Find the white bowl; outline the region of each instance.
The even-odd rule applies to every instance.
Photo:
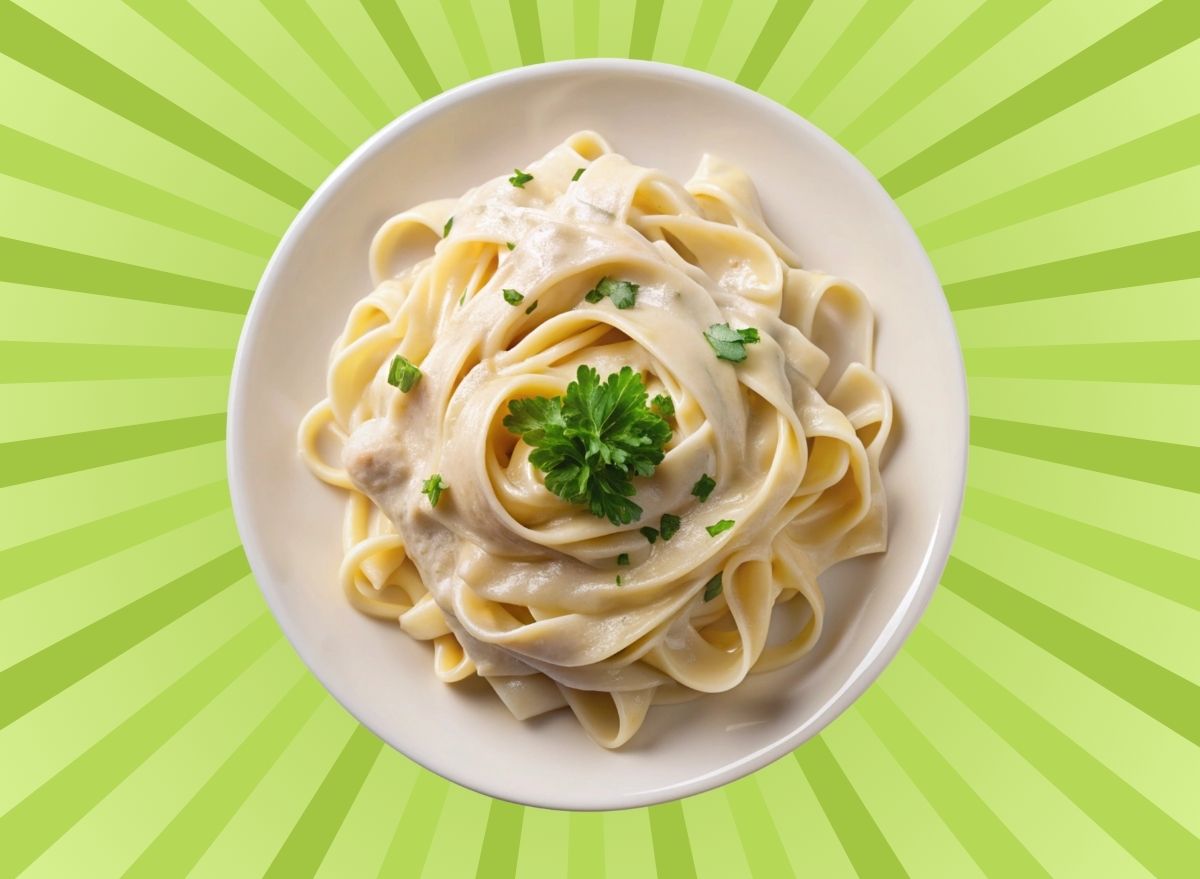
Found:
[[[953,324],[935,273],[905,218],[871,174],[827,135],[771,100],[719,78],[675,66],[622,60],[588,60],[536,65],[484,78],[439,95],[391,123],[343,161],[301,210],[271,260],[255,295],[239,345],[229,401],[228,450],[233,507],[247,555],[266,600],[297,652],[332,694],[365,725],[408,757],[452,781],[492,796],[545,808],[604,809],[641,806],[697,793],[745,775],[794,749],[823,728],[859,696],[893,657],[927,605],[949,552],[966,479],[967,409],[963,368]],[[453,195],[541,155],[577,129],[595,129],[632,160],[687,179],[704,150],[741,164],[757,184],[770,225],[801,257],[805,265],[849,278],[864,289],[878,316],[876,368],[894,394],[899,430],[883,471],[892,525],[887,553],[840,565],[821,578],[828,604],[826,630],[814,651],[795,666],[752,678],[732,692],[651,710],[645,726],[626,748],[610,753],[593,744],[565,710],[524,724],[512,718],[486,685],[443,685],[433,675],[430,650],[390,624],[369,620],[349,607],[336,584],[344,494],[317,482],[299,460],[293,440],[301,416],[323,393],[327,353],[352,304],[370,290],[368,243],[385,218],[418,202]]]

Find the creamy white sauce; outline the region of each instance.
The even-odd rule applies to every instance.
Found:
[[[865,297],[848,282],[800,268],[796,258],[766,227],[751,180],[731,164],[707,155],[686,186],[613,153],[598,135],[583,131],[525,169],[534,178],[518,189],[503,174],[456,199],[422,204],[387,221],[372,243],[371,262],[379,286],[354,308],[331,356],[327,395],[300,425],[300,449],[316,475],[349,491],[341,582],[354,606],[374,616],[398,620],[409,636],[434,642],[435,672],[447,682],[481,674],[520,719],[568,705],[597,743],[616,748],[635,733],[651,704],[731,689],[749,673],[785,665],[809,650],[820,632],[823,606],[816,576],[840,559],[885,549],[887,518],[878,462],[893,419],[889,394],[872,369],[873,316]],[[641,520],[619,527],[549,493],[526,445],[501,425],[512,399],[562,395],[580,365],[593,366],[602,378],[628,364],[641,373],[651,396],[664,392],[674,400],[673,437],[653,477],[634,479]],[[760,331],[740,364],[718,359],[703,333],[721,323]],[[605,276],[639,284],[634,308],[583,298]],[[409,394],[387,384],[388,367],[397,354],[419,366],[423,377]],[[683,524],[671,540],[648,543],[639,528],[658,527],[663,514],[679,515]],[[317,446],[326,432],[344,446],[340,464],[323,461]],[[436,508],[420,489],[435,472],[447,487]],[[690,491],[704,473],[717,485],[703,504]],[[705,602],[705,584],[720,572],[723,591]],[[704,528],[724,518],[734,527],[714,537]],[[517,289],[524,297],[517,307],[505,302],[503,289]]]

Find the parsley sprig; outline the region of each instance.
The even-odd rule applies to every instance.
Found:
[[[627,365],[602,382],[597,371],[589,366],[579,366],[575,381],[569,384],[565,396],[527,398],[510,402],[503,426],[535,448],[529,460],[543,472],[545,485],[552,493],[573,503],[585,505],[593,514],[617,525],[630,523],[640,517],[643,509],[630,499],[635,493],[632,476],[650,477],[664,456],[664,447],[673,435],[667,422],[647,406],[647,393],[640,375]]]
[[[444,483],[441,475],[435,473],[424,481],[421,493],[427,496],[432,507],[436,507],[443,492],[447,490],[448,486]]]

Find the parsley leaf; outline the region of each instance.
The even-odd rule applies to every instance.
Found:
[[[640,533],[645,537],[648,542],[652,545],[656,542],[659,536],[658,530],[648,526],[639,528]]]
[[[706,583],[703,595],[704,602],[710,602],[722,593],[723,589],[722,578],[722,573],[718,573]]]
[[[660,394],[655,396],[651,402],[651,406],[659,415],[665,419],[674,416],[675,412],[674,404],[672,398],[668,395],[664,394]]]
[[[444,226],[443,233],[443,238],[448,237],[452,228],[454,222],[454,218],[452,215],[446,222]]]
[[[528,315],[532,313],[538,306],[538,302],[536,299],[532,304],[525,309],[525,314]]]
[[[510,305],[514,306],[518,305],[524,298],[523,294],[514,289],[506,288],[502,291],[503,298]]]
[[[631,282],[612,278],[606,276],[601,278],[595,287],[584,296],[589,303],[596,303],[607,297],[612,299],[615,306],[619,309],[626,309],[635,305],[639,285]]]
[[[714,537],[732,528],[735,524],[734,520],[722,519],[712,525],[706,526],[706,530],[710,536]]]
[[[405,358],[397,355],[393,360],[390,366],[387,378],[388,383],[399,388],[401,392],[408,393],[419,381],[422,376],[421,370]]]
[[[628,365],[602,382],[597,371],[589,366],[580,366],[564,397],[536,397],[510,401],[503,426],[535,448],[529,460],[543,472],[546,489],[570,502],[583,505],[598,517],[606,517],[615,525],[630,523],[640,517],[643,509],[630,499],[635,493],[633,476],[650,477],[665,455],[663,449],[672,434],[666,422],[647,407],[647,395],[641,376]]]
[[[630,558],[628,553],[620,553],[617,558],[617,564],[620,566],[628,566],[630,563]]]
[[[571,179],[572,182],[578,181],[586,169],[582,167],[577,169]]]
[[[443,492],[449,488],[444,483],[440,474],[434,474],[424,481],[421,493],[427,495],[430,501],[431,507],[436,507]]]
[[[759,331],[755,328],[746,328],[741,330],[731,329],[727,323],[711,325],[704,333],[706,339],[718,358],[733,362],[740,362],[745,360],[747,356],[745,345],[760,342]]]
[[[678,516],[671,514],[663,514],[660,521],[660,533],[663,540],[668,541],[677,533],[681,525],[681,520]]]
[[[524,188],[524,185],[534,179],[533,175],[525,173],[519,169],[514,169],[514,176],[508,178],[508,182],[517,188]]]
[[[716,481],[706,473],[694,484],[691,490],[691,494],[697,497],[702,502],[706,501],[716,486]]]

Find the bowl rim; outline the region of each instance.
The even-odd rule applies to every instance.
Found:
[[[240,453],[239,438],[245,435],[243,408],[248,380],[244,364],[253,341],[260,333],[265,289],[275,284],[282,265],[292,257],[298,233],[321,208],[353,168],[385,147],[394,137],[458,101],[518,82],[563,74],[633,72],[719,91],[757,105],[760,110],[807,130],[808,135],[826,142],[849,159],[848,167],[862,185],[880,192],[909,245],[919,256],[920,270],[939,291],[942,287],[932,263],[903,212],[871,172],[852,154],[809,120],[767,96],[714,74],[669,63],[621,58],[589,58],[546,62],[509,69],[465,82],[417,104],[382,127],[344,158],[313,192],[289,224],[261,275],[242,325],[231,372],[226,421],[226,475],[236,527],[255,582],[283,634],[304,665],[353,719],[407,758],[450,782],[490,797],[532,807],[580,811],[620,810],[654,805],[698,794],[746,776],[789,754],[814,737],[852,705],[876,681],[915,628],[933,596],[949,556],[964,504],[969,443],[969,412],[965,368],[954,322],[944,294],[937,312],[943,326],[939,334],[954,339],[955,395],[943,405],[958,410],[961,431],[948,450],[947,469],[955,478],[956,495],[942,503],[926,553],[906,593],[865,656],[833,696],[806,721],[782,737],[715,770],[661,788],[624,795],[586,791],[581,799],[569,795],[527,796],[518,791],[493,788],[488,781],[461,776],[454,763],[435,754],[415,754],[401,748],[388,736],[364,722],[323,674],[311,651],[292,637],[286,607],[258,573],[268,571],[267,554],[256,541],[250,514],[244,456]]]

